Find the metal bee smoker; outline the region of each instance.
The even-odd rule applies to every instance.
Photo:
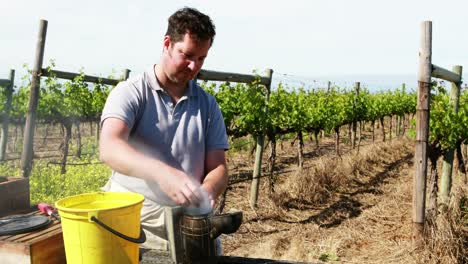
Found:
[[[216,263],[216,238],[220,235],[234,233],[240,227],[242,220],[242,212],[240,211],[217,215],[212,215],[212,213],[200,214],[184,211],[183,209],[174,207],[166,209],[166,226],[168,230],[168,237],[171,251],[171,255],[175,263],[192,264],[207,263],[212,264]]]

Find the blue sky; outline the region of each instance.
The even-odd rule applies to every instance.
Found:
[[[34,57],[39,18],[45,19],[49,22],[44,62],[54,59],[59,70],[78,71],[82,66],[88,74],[107,76],[114,71],[118,74],[125,68],[131,69],[133,74],[140,72],[159,60],[162,44],[162,38],[167,26],[167,17],[180,7],[187,6],[195,7],[211,16],[217,27],[217,35],[204,68],[212,70],[245,73],[273,68],[275,78],[308,82],[315,80],[322,82],[329,80],[350,85],[356,80],[372,86],[374,76],[389,76],[388,86],[401,82],[394,76],[401,76],[402,82],[411,81],[417,72],[420,23],[425,20],[433,20],[433,63],[449,69],[456,64],[468,67],[468,35],[465,31],[468,27],[468,1],[458,0],[420,0],[416,1],[404,0],[385,1],[369,0],[319,0],[261,1],[247,0],[225,1],[161,1],[157,0],[139,1],[87,1],[46,0],[38,1],[14,0],[0,0],[0,78],[7,78],[9,68],[17,69],[19,75],[25,73],[20,69],[24,63],[31,65]]]

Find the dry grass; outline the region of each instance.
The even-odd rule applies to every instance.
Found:
[[[468,215],[467,204],[468,190],[467,186],[455,188],[452,194],[452,202],[448,211],[429,218],[426,227],[426,239],[424,248],[417,254],[424,263],[468,263]],[[465,207],[464,211],[460,210]]]
[[[447,223],[439,224],[449,229],[439,228],[433,232],[423,250],[417,251],[413,249],[411,210],[413,168],[412,164],[413,146],[411,141],[402,139],[363,147],[358,155],[352,150],[338,159],[331,152],[323,154],[319,157],[308,159],[303,170],[296,170],[294,164],[282,169],[291,172],[281,174],[275,188],[276,192],[269,197],[265,183],[260,190],[259,207],[255,212],[248,206],[249,182],[242,182],[232,186],[227,198],[227,209],[235,208],[244,210],[244,223],[236,234],[223,237],[225,252],[229,255],[289,260],[294,261],[350,263],[466,263],[466,224],[461,223],[460,213],[452,212]]]

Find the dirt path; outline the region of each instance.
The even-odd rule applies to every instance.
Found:
[[[244,222],[239,231],[232,235],[226,235],[222,238],[226,253],[233,256],[240,256],[316,262],[320,260],[341,263],[413,263],[417,261],[412,257],[411,228],[412,170],[413,148],[409,140],[400,140],[389,143],[370,144],[362,148],[360,154],[348,153],[336,165],[345,167],[354,174],[344,184],[331,193],[324,203],[311,202],[303,199],[288,199],[279,204],[277,200],[268,198],[265,183],[261,190],[263,195],[259,198],[259,210],[253,211],[248,205],[249,181],[233,185],[227,197],[227,210],[234,208],[244,210]],[[293,172],[283,178],[293,178],[295,182],[302,181],[303,174],[312,173],[317,174],[317,165],[326,168],[334,165],[331,161],[337,159],[331,157],[312,157],[308,162],[305,169],[300,173],[295,173],[295,163],[282,169]],[[290,179],[279,182],[277,189],[294,191]]]

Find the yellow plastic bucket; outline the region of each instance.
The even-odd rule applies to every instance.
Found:
[[[67,262],[68,264],[77,263],[95,264],[102,263],[138,263],[139,259],[139,247],[138,243],[143,243],[146,239],[145,235],[140,226],[140,212],[144,198],[141,194],[122,192],[98,192],[71,196],[55,202],[60,214]]]

